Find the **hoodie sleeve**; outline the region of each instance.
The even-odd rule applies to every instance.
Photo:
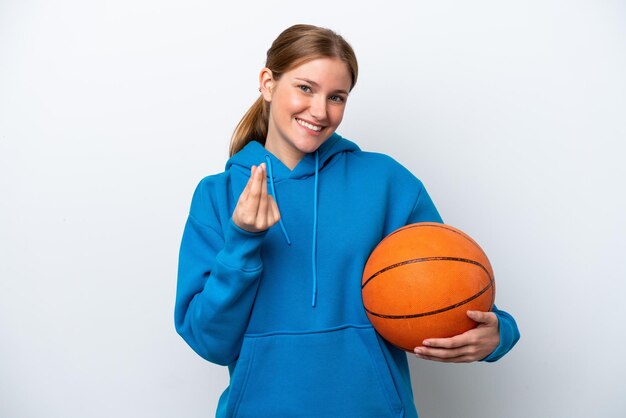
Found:
[[[177,331],[195,352],[208,361],[222,365],[228,365],[237,359],[255,296],[262,269],[260,250],[266,232],[252,233],[239,228],[230,219],[224,228],[220,224],[215,202],[211,201],[209,192],[211,181],[209,176],[201,182],[195,191],[180,247],[177,290],[175,306],[175,326]]]
[[[508,313],[499,309],[494,305],[492,310],[498,318],[499,323],[500,343],[493,352],[481,361],[494,362],[498,360],[510,351],[520,338],[520,334],[515,319]],[[439,214],[426,190],[420,182],[420,190],[414,207],[409,218],[407,224],[419,222],[436,222],[443,223]]]
[[[429,222],[444,223],[427,191],[421,182],[416,179],[418,183],[418,195],[411,213],[408,219],[407,224],[422,222]]]

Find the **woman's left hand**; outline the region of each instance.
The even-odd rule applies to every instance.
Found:
[[[467,315],[473,320],[479,323],[477,327],[459,335],[449,338],[440,338],[428,339],[423,341],[424,346],[416,347],[414,351],[417,358],[443,362],[471,362],[481,360],[488,356],[498,345],[500,340],[498,322],[497,316],[492,312],[467,311]]]

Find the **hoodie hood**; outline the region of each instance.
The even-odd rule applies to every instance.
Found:
[[[354,143],[342,137],[338,133],[333,133],[314,153],[306,154],[303,158],[292,171],[286,166],[275,156],[266,149],[260,142],[252,141],[246,145],[243,149],[229,159],[226,164],[226,170],[238,169],[249,176],[251,165],[258,165],[266,161],[266,154],[270,158],[273,171],[273,177],[275,182],[279,182],[286,179],[300,179],[315,175],[316,159],[315,154],[318,153],[319,163],[319,169],[321,172],[334,155],[344,152],[360,151],[360,148]]]

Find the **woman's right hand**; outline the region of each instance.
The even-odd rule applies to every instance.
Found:
[[[233,222],[239,227],[249,232],[261,232],[269,228],[279,221],[280,217],[280,213],[277,205],[272,196],[268,194],[267,189],[266,166],[263,162],[260,166],[251,166],[251,174],[247,184],[240,196],[232,216]]]

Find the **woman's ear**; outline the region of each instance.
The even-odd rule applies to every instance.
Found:
[[[272,94],[275,82],[272,71],[266,67],[261,70],[259,77],[260,88],[259,89],[265,101],[271,102]]]

